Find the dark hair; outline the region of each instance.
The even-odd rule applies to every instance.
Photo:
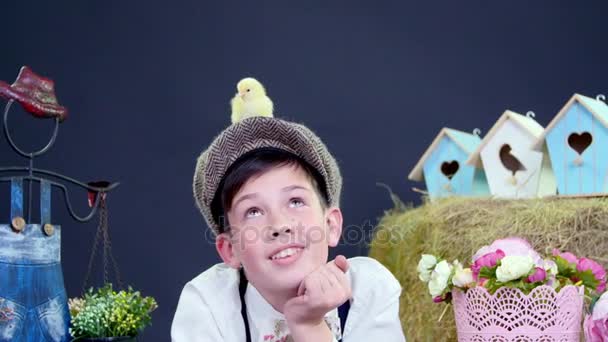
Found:
[[[219,223],[220,233],[229,230],[229,223],[225,213],[231,209],[232,201],[238,192],[250,178],[261,174],[272,168],[288,165],[296,165],[302,168],[309,177],[312,185],[320,200],[322,207],[327,209],[329,202],[324,179],[319,172],[303,159],[296,155],[287,151],[276,148],[268,147],[255,149],[243,155],[234,162],[228,169],[225,175],[219,185],[211,205],[211,210],[214,220]]]

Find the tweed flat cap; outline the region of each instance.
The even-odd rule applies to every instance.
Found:
[[[253,116],[232,124],[219,134],[205,151],[198,157],[195,169],[193,183],[193,190],[196,203],[207,223],[216,235],[220,232],[220,224],[213,218],[211,206],[219,186],[227,170],[238,158],[251,151],[261,148],[277,148],[297,155],[318,171],[325,181],[325,190],[330,206],[339,206],[342,180],[338,164],[319,137],[304,125],[272,117]]]

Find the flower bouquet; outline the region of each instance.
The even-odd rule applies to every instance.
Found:
[[[111,284],[106,284],[105,286],[94,291],[91,287],[82,298],[72,298],[68,302],[71,318],[70,334],[75,339],[72,341],[134,341],[136,336],[151,322],[151,312],[157,308],[157,304],[153,297],[142,297],[140,293],[129,287],[127,291],[114,291]]]
[[[579,341],[585,295],[591,297],[604,291],[606,287],[606,271],[599,263],[587,258],[579,258],[571,253],[554,250],[551,256],[544,258],[539,255],[526,240],[513,237],[494,241],[491,245],[482,247],[474,254],[471,264],[465,267],[458,260],[450,262],[429,254],[422,255],[417,269],[421,280],[427,283],[434,302],[453,302],[459,341]]]
[[[592,302],[590,309],[591,312],[585,316],[584,323],[584,332],[586,341],[591,342],[608,342],[608,292],[606,292],[596,301]]]

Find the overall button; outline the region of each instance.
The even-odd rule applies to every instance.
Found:
[[[12,219],[12,226],[15,231],[20,232],[25,228],[26,224],[25,220],[21,217],[18,216]]]
[[[54,232],[54,228],[55,229],[53,225],[48,223],[43,226],[44,233],[48,236],[52,236]]]

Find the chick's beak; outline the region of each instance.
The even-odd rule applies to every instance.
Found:
[[[244,92],[238,92],[238,94],[241,98],[245,98],[244,97],[246,93]]]

